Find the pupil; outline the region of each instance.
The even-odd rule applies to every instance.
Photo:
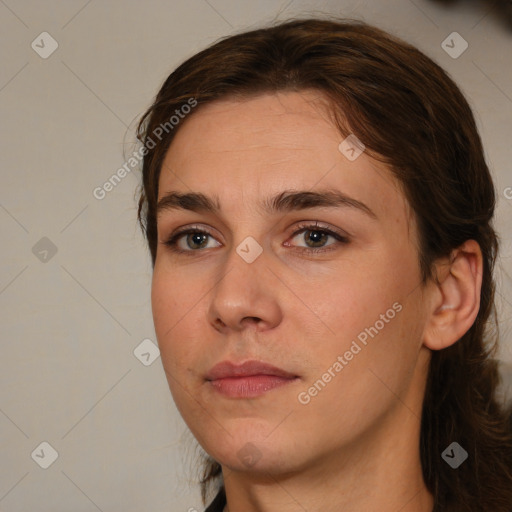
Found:
[[[207,235],[202,233],[194,233],[190,235],[189,236],[189,240],[190,244],[189,245],[193,247],[201,246],[205,245]]]
[[[328,235],[324,232],[320,231],[308,231],[309,236],[308,237],[309,241],[311,241],[313,246],[322,246],[325,241],[325,237]]]

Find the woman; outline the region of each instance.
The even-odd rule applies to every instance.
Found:
[[[211,484],[218,491],[207,511],[394,511],[512,511],[512,437],[505,412],[494,394],[499,382],[489,324],[494,312],[493,268],[498,241],[491,224],[495,203],[494,189],[470,108],[457,86],[435,63],[413,47],[367,24],[308,19],[291,22],[226,38],[186,60],[167,79],[139,125],[139,138],[144,145],[143,181],[138,214],[148,242],[153,264],[152,303],[155,328],[171,393],[182,416],[207,455],[201,489],[205,504]]]

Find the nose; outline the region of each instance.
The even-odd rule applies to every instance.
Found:
[[[268,266],[269,262],[264,250],[255,261],[248,263],[233,248],[222,268],[222,272],[212,292],[208,310],[209,320],[215,329],[221,332],[235,331],[239,332],[245,329],[253,329],[257,331],[264,331],[275,327],[282,321],[282,312],[278,295],[278,290],[275,285],[276,279]]]

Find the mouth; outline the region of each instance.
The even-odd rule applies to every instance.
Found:
[[[282,369],[260,361],[252,360],[239,365],[226,361],[220,363],[216,365],[210,370],[206,376],[206,380],[213,389],[226,397],[235,398],[253,398],[264,394],[271,390],[281,387],[296,381],[299,377]]]

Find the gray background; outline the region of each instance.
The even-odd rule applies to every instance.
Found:
[[[498,280],[503,343],[499,356],[509,367],[512,363],[511,247],[512,185],[512,37],[495,2],[461,1],[445,6],[428,0],[352,1],[263,0],[258,2],[229,0],[71,1],[0,0],[0,101],[2,132],[0,143],[1,170],[0,215],[2,238],[0,281],[1,340],[0,377],[0,512],[53,511],[173,511],[202,510],[194,473],[196,446],[174,407],[160,359],[145,345],[133,354],[144,339],[155,341],[150,305],[151,262],[137,227],[134,195],[139,176],[136,168],[100,201],[92,195],[123,163],[134,147],[134,123],[150,103],[164,79],[178,63],[222,36],[290,16],[329,13],[370,21],[416,45],[445,68],[460,85],[474,108],[499,193],[497,227],[504,241]],[[458,58],[451,57],[440,44],[456,30],[470,45]],[[45,59],[30,46],[34,40],[40,53],[51,50],[51,41],[40,33],[48,32],[58,44],[57,50]],[[39,466],[51,460],[51,450],[41,442],[48,442],[59,456],[46,470]]]

